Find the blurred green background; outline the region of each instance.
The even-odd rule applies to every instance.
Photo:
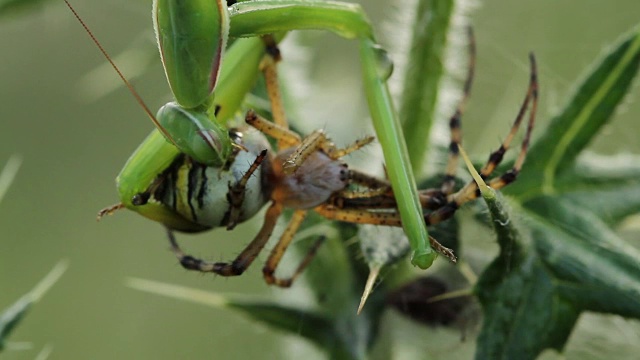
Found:
[[[220,293],[268,294],[274,292],[285,298],[288,290],[270,289],[263,283],[259,265],[240,278],[202,276],[182,270],[169,251],[162,227],[127,211],[95,223],[96,211],[117,201],[114,179],[127,158],[153,126],[124,87],[95,100],[81,84],[88,73],[105,62],[61,0],[49,2],[32,12],[0,17],[0,164],[16,153],[24,160],[16,179],[0,205],[0,308],[6,307],[30,289],[59,259],[70,259],[70,269],[34,309],[9,340],[32,343],[33,350],[3,352],[3,359],[32,359],[45,344],[53,345],[53,359],[175,358],[188,357],[265,358],[293,357],[301,351],[314,351],[311,345],[273,332],[226,311],[213,309],[135,291],[123,285],[127,277],[139,277],[185,285]],[[528,74],[527,53],[533,49],[538,58],[542,96],[538,129],[567,98],[571,85],[603,49],[640,20],[640,2],[633,0],[609,2],[580,0],[576,1],[487,1],[470,12],[469,22],[474,26],[478,49],[477,78],[463,126],[467,150],[482,157],[501,139],[524,93]],[[341,133],[337,123],[366,122],[360,86],[357,52],[352,43],[330,35],[321,35],[319,54],[313,61],[312,77],[325,81],[331,90],[315,97],[316,106],[322,109],[323,127],[331,134]],[[115,54],[133,46],[151,47],[153,35],[150,17],[151,1],[75,1],[74,5],[110,53]],[[640,152],[640,104],[630,100],[593,144],[593,149],[604,153]],[[181,237],[188,250],[212,260],[233,258],[255,233],[259,218],[230,233],[217,231],[187,239]],[[171,99],[158,59],[134,83],[152,110]],[[386,0],[362,1],[380,36],[386,42],[384,20],[393,10]],[[639,234],[637,222],[629,221],[621,231],[631,241]],[[453,348],[462,347],[458,335],[451,333],[447,342]],[[335,136],[340,144],[353,136]],[[118,80],[114,77],[103,80],[105,85]],[[637,91],[631,92],[629,100],[637,98]],[[640,333],[629,340],[640,341]],[[92,84],[101,88],[101,80]]]

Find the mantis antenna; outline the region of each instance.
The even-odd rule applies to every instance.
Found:
[[[110,56],[97,39],[70,3],[66,0],[63,0],[73,14],[74,16],[79,22],[106,59],[111,65],[130,92],[135,98],[138,103],[142,106],[143,110],[160,131],[162,132],[165,137],[173,142],[172,138],[163,128],[158,121],[139,94],[132,85],[122,73]]]

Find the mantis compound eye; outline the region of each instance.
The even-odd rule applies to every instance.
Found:
[[[210,166],[220,166],[227,160],[231,152],[231,142],[228,131],[220,125],[211,121],[206,114],[193,110],[187,109],[173,102],[165,105],[158,110],[157,118],[159,122],[166,131],[166,133],[171,134],[171,138],[166,139],[176,146],[181,152],[186,154],[198,162]]]

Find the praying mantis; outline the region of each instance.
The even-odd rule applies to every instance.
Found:
[[[296,209],[289,226],[268,259],[263,272],[268,283],[287,287],[313,257],[316,245],[290,278],[276,278],[273,272],[309,208],[313,208],[325,217],[350,222],[402,226],[411,244],[413,265],[427,269],[434,261],[437,251],[455,260],[452,253],[429,238],[425,224],[447,218],[461,204],[476,197],[473,185],[466,186],[459,195],[449,191],[444,200],[427,191],[418,193],[408,159],[406,147],[386,81],[391,71],[391,62],[376,41],[370,23],[358,5],[336,2],[289,0],[256,0],[227,5],[225,1],[190,0],[186,1],[155,0],[153,5],[154,25],[165,73],[176,101],[164,105],[155,117],[112,61],[113,66],[157,127],[132,155],[117,179],[121,203],[101,211],[100,216],[122,208],[128,208],[167,226],[172,249],[185,268],[229,276],[241,274],[252,262],[266,243],[283,208],[290,207]],[[289,131],[278,89],[276,64],[279,59],[277,43],[288,30],[322,29],[359,42],[363,82],[373,123],[385,158],[388,180],[381,180],[347,169],[339,159],[374,140],[366,138],[340,150],[320,131],[303,139]],[[236,259],[229,263],[208,263],[182,253],[173,235],[173,231],[197,232],[224,225],[229,229],[252,216],[271,199],[263,227],[258,235]],[[261,133],[227,128],[226,121],[237,112],[244,97],[253,85],[260,71],[264,74],[274,122],[265,121],[251,112],[246,115],[247,123],[277,140],[279,152],[273,161],[267,153],[268,144]],[[321,181],[320,187],[327,187],[320,196],[309,188],[315,186],[315,174],[299,188],[289,185],[296,175],[316,168],[327,170],[328,178]],[[530,116],[527,139],[532,128],[537,97],[534,62],[532,57],[532,78],[526,97],[511,133],[517,129],[530,102],[534,104]],[[510,176],[498,178],[494,184],[497,189],[514,180],[527,152],[525,144]],[[488,177],[501,159],[500,155],[491,157],[482,174]],[[354,184],[366,188],[361,194],[348,190]],[[111,63],[110,59],[85,25],[87,31]],[[427,217],[423,211],[431,206],[437,209]],[[229,36],[237,40],[226,50]],[[374,210],[391,210],[391,216]],[[299,199],[313,193],[311,201]],[[218,178],[215,186],[207,179]],[[508,148],[512,135],[501,150]]]

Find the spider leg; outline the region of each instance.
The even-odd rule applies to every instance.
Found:
[[[265,44],[266,52],[260,64],[260,69],[263,73],[265,80],[266,90],[271,103],[272,109],[271,109],[274,122],[283,127],[288,127],[279,87],[277,68],[277,62],[281,61],[281,53],[275,41],[272,36],[267,35],[262,38]]]
[[[363,191],[344,191],[337,194],[327,201],[329,204],[341,209],[357,209],[361,210],[374,209],[385,210],[397,209],[397,202],[393,194],[388,192],[382,192],[386,189],[370,189]],[[422,209],[436,210],[448,203],[446,197],[440,189],[427,189],[419,190],[418,196]]]
[[[401,227],[402,225],[400,216],[397,210],[387,211],[376,211],[356,209],[340,209],[327,205],[321,205],[313,209],[318,213],[327,219],[359,224],[365,224],[389,226]],[[430,236],[429,238],[431,247],[436,251],[450,260],[455,263],[456,258],[452,251],[440,244],[437,240]],[[428,222],[427,225],[433,225]]]
[[[294,151],[283,164],[283,170],[285,174],[289,175],[294,173],[304,162],[310,155],[322,148],[322,144],[329,141],[322,130],[316,130],[301,141]]]
[[[371,143],[376,139],[372,136],[367,136],[357,140],[353,143],[346,147],[341,149],[336,147],[334,144],[329,141],[322,143],[322,150],[332,159],[336,160],[349,154],[360,149],[365,146]]]
[[[294,174],[312,153],[320,150],[334,160],[336,160],[371,143],[375,138],[370,136],[360,139],[347,147],[342,149],[338,148],[333,144],[322,130],[317,130],[304,138],[291,155],[286,160],[283,167],[285,174]]]
[[[357,224],[367,224],[398,227],[402,226],[399,214],[395,209],[391,211],[373,211],[369,209],[348,208],[342,209],[329,205],[323,204],[314,208],[315,211],[322,216],[328,219]]]
[[[299,135],[285,127],[281,126],[266,119],[257,114],[253,110],[249,110],[246,115],[245,118],[246,123],[250,125],[265,134],[279,141],[278,142],[279,149],[282,149],[297,146],[302,141]]]
[[[277,267],[288,247],[291,243],[296,233],[306,216],[308,210],[296,210],[293,215],[287,227],[276,245],[272,250],[263,268],[263,275],[267,284],[273,284],[282,287],[290,287],[295,279],[301,274],[316,254],[317,250],[324,240],[323,236],[315,243],[290,277],[284,278],[277,277],[274,275]]]
[[[372,198],[384,200],[389,197],[385,195],[388,193],[388,189],[382,188],[377,189],[353,190],[344,190],[339,192],[333,196],[328,201],[333,202],[334,200],[338,204],[343,204],[338,206],[340,208],[344,208],[345,204],[339,201],[346,199],[357,201],[360,200],[372,199]],[[382,204],[378,204],[373,201],[371,205],[373,206],[387,208]],[[349,208],[356,207],[354,204],[350,204]],[[361,208],[364,206],[357,206]]]
[[[348,175],[350,183],[355,184],[372,189],[385,189],[391,192],[391,187],[390,183],[386,180],[382,179],[363,173],[359,171],[350,169]]]
[[[535,58],[531,53],[530,58],[532,64],[531,85],[532,106],[530,110],[529,119],[524,139],[521,145],[521,149],[512,169],[498,178],[493,179],[489,182],[489,186],[495,189],[499,189],[509,184],[514,181],[522,168],[524,163],[530,142],[536,115],[538,102],[538,85]]]
[[[384,199],[390,198],[394,199],[392,189],[390,183],[383,179],[379,179],[373,176],[354,170],[349,169],[348,172],[348,180],[350,185],[357,185],[363,189],[351,190],[346,189],[336,194],[329,199],[328,203],[340,208],[349,207],[356,207],[356,203],[360,200],[375,199],[367,202],[373,206],[380,206],[385,207],[383,203]],[[353,200],[355,203],[344,204],[343,200]]]
[[[242,207],[245,197],[246,186],[249,180],[267,156],[267,150],[265,149],[258,155],[250,167],[240,180],[233,184],[229,183],[229,189],[227,194],[227,198],[229,205],[228,218],[222,222],[227,224],[227,230],[232,230],[237,224],[241,214]]]
[[[185,254],[178,245],[172,230],[167,229],[167,232],[172,250],[182,265],[185,269],[203,272],[212,272],[224,276],[236,276],[240,275],[250,266],[269,239],[280,215],[283,209],[282,205],[273,202],[265,214],[265,221],[261,229],[249,245],[231,262],[208,262]]]
[[[283,103],[279,85],[277,69],[277,64],[281,59],[281,53],[275,41],[271,35],[263,36],[266,47],[266,54],[262,60],[260,67],[263,73],[267,92],[271,105],[271,111],[274,123],[284,128],[288,128],[288,122],[286,118],[285,109]],[[278,149],[286,148],[288,144],[285,139],[276,138],[278,147]]]
[[[361,209],[393,209],[397,208],[397,203],[389,183],[385,180],[374,177],[360,172],[356,170],[349,170],[349,180],[350,184],[355,184],[364,187],[366,190],[358,191],[342,191],[331,198],[328,203],[338,208]],[[424,189],[419,191],[419,199],[423,209],[436,209],[446,204],[446,197],[440,189]]]
[[[451,141],[449,147],[449,156],[441,189],[442,193],[448,195],[453,193],[455,185],[455,176],[459,160],[459,146],[462,140],[461,121],[460,121],[465,109],[469,98],[474,76],[476,59],[476,48],[475,39],[472,28],[468,26],[467,30],[468,42],[468,67],[467,76],[464,84],[462,97],[458,103],[455,111],[449,120],[449,125],[451,136]]]
[[[386,226],[401,227],[402,225],[399,212],[397,211],[397,207],[381,208],[377,209],[364,207],[360,208],[339,208],[329,204],[324,204],[313,208],[316,212],[327,219],[357,224],[366,224]],[[452,211],[448,216],[432,217],[425,213],[425,221],[427,226],[433,225],[448,219],[454,213]]]
[[[490,181],[488,185],[495,189],[499,189],[515,181],[520,171],[525,160],[536,115],[538,98],[538,86],[536,62],[533,54],[530,54],[531,70],[529,87],[527,93],[509,133],[501,145],[499,149],[491,153],[487,162],[480,171],[480,174],[483,179],[487,179],[503,159],[504,154],[508,150],[523,119],[530,102],[532,103],[526,132],[521,147],[520,152],[511,170],[496,178]],[[477,198],[480,196],[479,189],[475,181],[471,181],[459,191],[449,197],[449,202],[441,208],[429,214],[429,221],[433,223],[438,222],[450,217],[461,205]]]

